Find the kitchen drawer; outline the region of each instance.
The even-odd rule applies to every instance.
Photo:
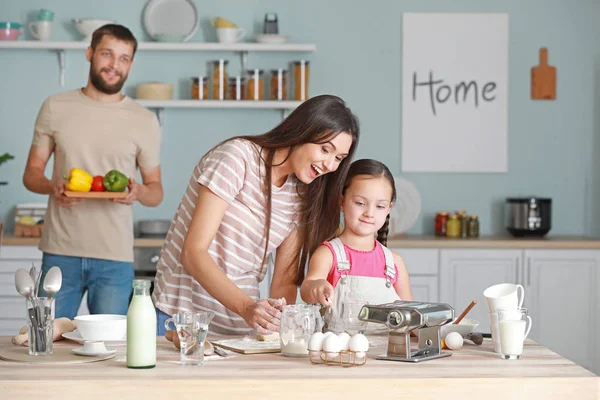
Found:
[[[43,253],[35,246],[2,246],[0,253],[0,259],[4,260],[19,259],[42,260]]]
[[[414,249],[392,248],[392,250],[402,256],[406,265],[409,275],[439,275],[439,249],[419,249],[421,248]]]
[[[26,321],[18,319],[4,319],[0,318],[0,336],[13,336],[19,333],[21,328],[26,325]]]
[[[17,291],[15,286],[15,282],[14,273],[10,272],[11,273],[6,273],[0,270],[0,296],[21,296]]]
[[[42,261],[38,260],[27,259],[11,260],[0,259],[0,273],[7,273],[14,274],[20,267],[28,271],[30,270],[32,265],[36,266],[38,273],[41,269]]]
[[[25,297],[18,295],[20,296],[0,296],[0,321],[7,319],[20,320],[22,325],[27,323],[26,318],[27,313],[26,308],[26,301]]]

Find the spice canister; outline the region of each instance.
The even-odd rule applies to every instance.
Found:
[[[438,212],[436,213],[435,222],[435,236],[446,236],[447,224],[449,213],[447,212]]]
[[[468,228],[468,237],[478,237],[479,235],[479,223],[478,216],[476,215],[472,215],[469,217]]]
[[[228,99],[233,100],[245,100],[245,78],[238,76],[229,78],[229,84]]]
[[[246,84],[247,92],[247,100],[264,100],[264,82],[263,75],[264,71],[260,69],[251,69],[247,71],[247,86]]]
[[[448,218],[446,229],[446,236],[448,237],[455,238],[459,238],[461,235],[461,222],[458,215],[454,214],[455,215],[450,215]]]
[[[212,74],[212,98],[215,100],[225,100],[227,96],[227,90],[228,76],[226,71],[226,67],[229,61],[222,59],[210,61],[210,66]]]
[[[287,80],[287,70],[279,68],[280,69],[271,70],[270,91],[270,100],[287,100],[287,88],[288,84]]]
[[[197,100],[206,100],[208,97],[208,80],[206,76],[201,76],[197,77],[193,77],[192,80],[191,94],[191,98]]]
[[[294,100],[305,101],[308,97],[308,91],[309,69],[309,62],[305,60],[300,60],[292,62],[292,67],[294,83]]]

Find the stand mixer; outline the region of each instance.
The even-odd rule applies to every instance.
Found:
[[[387,354],[376,357],[376,359],[396,361],[415,362],[450,356],[451,352],[441,352],[439,327],[448,323],[454,319],[454,309],[445,303],[432,303],[409,301],[396,301],[392,303],[377,305],[364,305],[359,314],[359,319],[365,321],[384,324],[389,330]],[[414,330],[418,339],[418,348],[414,353],[411,348],[410,335]]]

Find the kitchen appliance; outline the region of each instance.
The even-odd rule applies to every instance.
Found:
[[[551,211],[552,201],[550,198],[530,197],[506,198],[505,209],[506,229],[512,235],[516,237],[543,237],[551,230]]]
[[[168,230],[172,221],[170,220],[140,220],[138,223],[138,232],[140,238],[165,238],[168,232]]]
[[[389,329],[387,353],[375,359],[396,361],[417,362],[449,356],[452,354],[441,350],[439,327],[451,322],[454,318],[454,309],[445,303],[433,303],[409,301],[396,301],[392,303],[377,305],[364,305],[359,314],[359,319],[370,322],[385,324]],[[412,352],[410,335],[414,330],[418,339],[418,350]]]

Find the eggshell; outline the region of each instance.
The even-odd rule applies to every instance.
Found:
[[[350,335],[348,333],[344,332],[341,333],[337,335],[340,341],[341,347],[341,351],[347,351],[349,348]]]
[[[349,348],[351,351],[358,352],[367,352],[369,348],[369,343],[367,337],[362,334],[355,334],[357,335],[352,336],[349,342]]]
[[[316,332],[311,335],[311,336],[308,342],[308,350],[314,351],[318,351],[322,350],[322,346],[324,338],[324,334],[320,332]]]
[[[335,357],[342,347],[338,336],[334,334],[330,335],[328,335],[323,341],[322,350],[328,352],[330,357]]]
[[[446,345],[449,349],[454,350],[459,350],[463,345],[463,337],[457,332],[451,332],[446,336],[445,341]]]

